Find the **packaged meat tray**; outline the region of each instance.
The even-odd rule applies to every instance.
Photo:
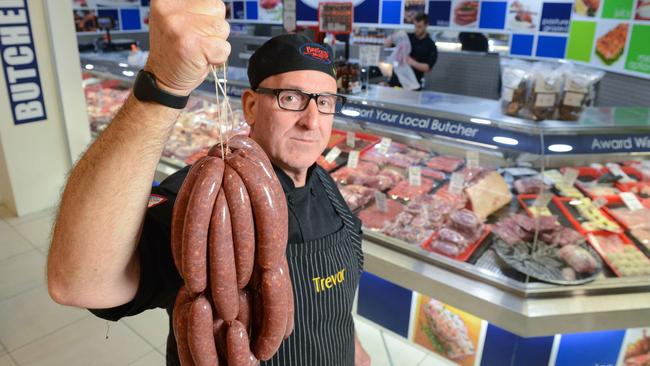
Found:
[[[434,185],[434,181],[426,178],[421,178],[421,184],[418,186],[414,186],[410,185],[409,181],[405,180],[400,182],[393,188],[388,192],[389,196],[394,199],[400,199],[406,201],[412,200],[429,192],[433,189]]]
[[[341,194],[351,211],[355,212],[360,209],[364,207],[373,201],[376,190],[374,189],[358,185],[346,185],[344,186],[338,186]]]
[[[650,261],[624,234],[609,234],[602,233],[598,234],[588,234],[588,242],[593,246],[615,274],[620,277],[646,276],[650,274]]]
[[[530,177],[526,177],[518,179],[514,181],[513,186],[515,190],[518,194],[537,194],[542,191],[548,191],[552,188],[549,185],[545,184],[541,176],[534,176]]]
[[[496,223],[492,229],[496,237],[493,246],[500,258],[513,268],[527,275],[546,282],[568,285],[587,283],[594,280],[602,269],[602,262],[600,258],[586,243],[581,234],[570,228],[559,224],[554,216],[544,216],[532,217],[521,214],[514,214]]]
[[[400,168],[408,168],[409,166],[420,165],[432,155],[428,152],[392,142],[386,153],[380,152],[377,145],[361,154],[361,160],[374,162],[378,164],[388,164]]]
[[[346,138],[346,133],[342,131],[336,130],[332,130],[327,146],[327,149],[330,149],[342,142],[345,142]]]
[[[627,229],[629,230],[636,229],[650,229],[650,208],[645,208],[637,210],[631,210],[627,207],[621,206],[622,207],[611,208],[607,208],[608,213],[613,217]]]
[[[342,132],[344,138],[340,141],[337,142],[334,146],[338,147],[343,153],[348,153],[354,150],[360,151],[362,153],[368,150],[378,142],[381,141],[379,137],[373,135],[356,132],[355,135],[355,146],[352,147],[347,145],[347,132]]]
[[[633,240],[637,243],[640,250],[646,254],[646,256],[650,257],[650,229],[634,229],[629,232]]]
[[[616,187],[622,192],[631,192],[636,194],[643,198],[650,198],[650,182],[645,181],[643,182],[624,182],[626,183],[617,182]]]
[[[571,222],[577,230],[583,234],[606,231],[620,234],[623,230],[619,224],[605,212],[599,208],[588,197],[575,198],[555,197],[552,199],[564,214]]]
[[[337,183],[344,184],[349,184],[360,185],[375,189],[382,191],[386,191],[392,188],[405,179],[402,173],[390,168],[380,169],[378,165],[374,163],[361,161],[356,168],[351,168],[347,166],[341,168],[332,173],[332,177]]]
[[[427,163],[426,161],[426,166],[433,169],[449,173],[453,172],[459,169],[463,163],[464,159],[457,157],[446,155],[442,155],[431,158]]]
[[[482,225],[477,238],[470,242],[457,231],[450,228],[444,227],[428,241],[421,246],[424,250],[441,254],[456,260],[466,262],[472,255],[486,240],[490,233],[490,229],[489,225]],[[456,238],[459,233],[462,238]]]
[[[404,205],[394,200],[387,200],[387,211],[385,212],[379,210],[376,204],[373,205],[363,210],[359,214],[359,218],[362,220],[363,226],[369,229],[378,230],[382,229],[386,223],[394,220],[400,212],[404,211]]]

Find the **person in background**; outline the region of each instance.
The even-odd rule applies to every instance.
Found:
[[[489,46],[487,37],[481,33],[473,32],[460,32],[459,36],[459,40],[462,46],[462,51],[489,52]]]
[[[431,71],[437,59],[437,48],[435,43],[427,31],[428,22],[428,18],[425,13],[419,12],[414,18],[414,32],[408,34],[411,45],[411,52],[407,61],[413,70],[418,81],[422,84],[422,79],[425,74]],[[402,86],[394,73],[389,81],[389,85],[395,87]],[[390,36],[386,40],[384,45],[388,48],[393,46]]]

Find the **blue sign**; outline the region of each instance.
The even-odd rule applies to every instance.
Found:
[[[628,135],[617,135],[613,134],[601,135],[545,136],[546,154],[559,154],[563,153],[580,154],[626,153],[633,152],[650,152],[650,134],[632,133]]]
[[[595,365],[610,366],[616,365],[625,332],[624,330],[617,330],[613,331],[607,331],[587,333],[569,334],[562,335],[555,366],[591,366]]]
[[[39,121],[47,119],[38,66],[28,10],[26,3],[20,0],[0,2],[0,51],[4,76],[13,117],[14,124],[20,124]]]
[[[542,16],[540,26],[540,31],[545,32],[549,32],[568,33],[569,29],[572,7],[573,3],[544,3],[542,12]]]
[[[418,132],[476,142],[509,149],[537,154],[541,154],[541,141],[539,136],[527,134],[470,122],[463,122],[413,113],[408,113],[363,105],[350,102],[346,105],[345,110],[358,112],[358,116],[347,116],[351,119],[380,124],[392,127],[406,129]]]

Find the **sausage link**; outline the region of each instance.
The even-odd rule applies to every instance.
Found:
[[[284,283],[287,300],[287,322],[285,330],[284,339],[286,339],[290,336],[293,331],[294,327],[294,305],[293,288],[290,274],[288,264],[286,257],[283,258],[282,269],[284,271],[286,279]]]
[[[229,209],[232,228],[232,239],[234,247],[237,278],[237,285],[239,289],[242,289],[248,284],[253,270],[255,251],[255,230],[250,199],[247,191],[241,178],[230,166],[226,165],[224,171],[223,188]]]
[[[227,334],[228,364],[230,366],[249,366],[258,365],[259,362],[252,353],[250,349],[250,341],[244,325],[235,319],[228,328]]]
[[[222,364],[227,365],[227,334],[228,326],[226,322],[222,319],[215,319],[213,326],[213,333],[217,350],[218,352],[218,357]]]
[[[213,334],[213,322],[212,309],[209,302],[203,295],[199,295],[192,303],[190,309],[188,327],[188,341],[190,352],[194,361],[197,366],[213,366],[218,365],[218,361],[215,340]]]
[[[262,306],[263,314],[262,323],[259,331],[259,335],[255,341],[254,353],[258,359],[265,361],[269,360],[276,353],[284,338],[286,327],[288,314],[285,281],[285,272],[280,268],[267,270],[262,273]]]
[[[252,297],[246,289],[241,289],[243,290],[239,290],[239,312],[236,320],[243,324],[246,329],[250,329],[251,321],[252,301]]]
[[[194,364],[190,351],[188,343],[188,320],[189,308],[192,301],[185,287],[181,287],[176,298],[172,315],[173,332],[176,340],[179,359],[182,366],[193,366]]]
[[[199,172],[200,172],[208,157],[202,157],[192,166],[179,190],[174,203],[173,210],[173,215],[171,233],[171,240],[173,260],[179,274],[182,274],[182,253],[182,246],[183,230],[187,206],[189,198]]]
[[[205,163],[201,168],[188,202],[183,231],[182,254],[182,275],[188,290],[192,294],[197,294],[204,291],[207,285],[207,247],[208,231],[210,224],[210,219],[217,194],[221,185],[224,169],[224,164],[222,160],[209,156]]]
[[[235,319],[239,311],[239,297],[237,285],[237,274],[236,272],[231,223],[228,204],[223,189],[220,189],[218,194],[212,215],[209,232],[209,245],[210,279],[211,293],[217,315],[217,317],[229,322]]]
[[[230,138],[227,143],[228,149],[223,149],[227,159],[231,153],[241,150],[246,150],[255,155],[269,165],[271,164],[269,158],[261,147],[254,140],[242,135],[235,135]],[[223,158],[221,144],[217,144],[209,150],[208,155],[224,159]]]
[[[254,217],[257,247],[256,254],[256,259],[259,266],[266,270],[277,267],[280,263],[281,258],[285,256],[286,246],[288,238],[288,216],[286,199],[280,184],[270,164],[264,162],[245,150],[241,150],[226,161],[231,166],[239,175],[243,181],[250,198]]]

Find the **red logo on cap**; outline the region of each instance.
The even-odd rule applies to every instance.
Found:
[[[300,51],[302,55],[324,63],[330,63],[330,56],[328,51],[321,46],[316,44],[307,44],[300,47]]]

